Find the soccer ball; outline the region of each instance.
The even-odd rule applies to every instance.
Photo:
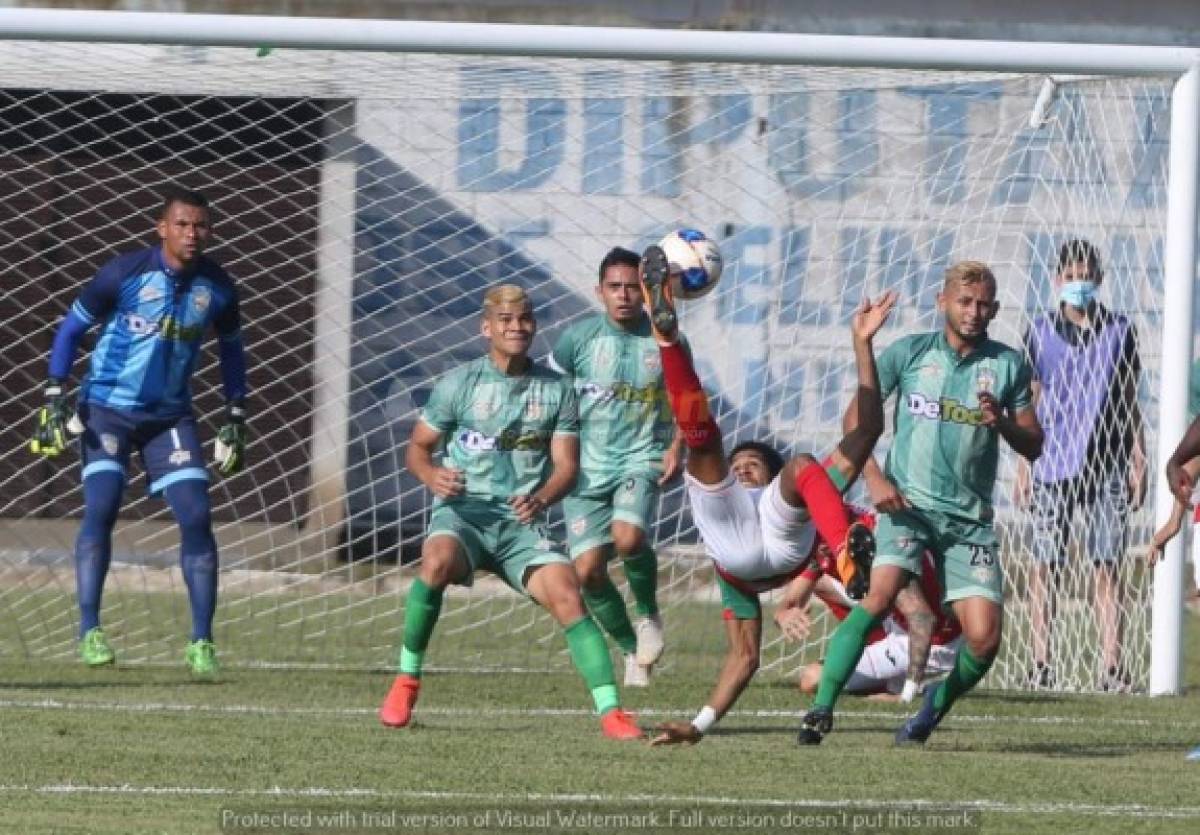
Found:
[[[660,241],[659,246],[665,253],[669,265],[670,277],[674,297],[678,299],[694,299],[702,297],[714,289],[722,273],[723,261],[717,245],[703,233],[695,229],[683,228],[669,234]]]

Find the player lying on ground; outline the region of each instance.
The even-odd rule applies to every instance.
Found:
[[[890,293],[873,304],[865,302],[855,314],[853,332],[863,415],[858,428],[843,439],[824,466],[810,456],[799,456],[785,465],[778,453],[765,444],[744,444],[735,449],[732,464],[726,459],[722,439],[688,353],[681,345],[670,291],[666,258],[658,247],[650,247],[644,255],[642,273],[644,292],[659,346],[669,401],[689,451],[685,476],[693,517],[714,562],[725,608],[729,649],[710,700],[691,723],[673,722],[662,725],[654,744],[698,741],[731,707],[757,670],[761,639],[759,592],[793,582],[810,559],[818,537],[828,543],[854,592],[861,595],[871,556],[872,537],[869,528],[851,521],[840,492],[854,479],[882,430],[883,419],[870,341],[885,321],[896,297]]]
[[[643,736],[631,715],[621,710],[609,652],[602,633],[584,607],[572,562],[554,546],[546,526],[545,511],[571,489],[578,469],[578,406],[571,383],[558,373],[535,363],[527,357],[537,328],[532,305],[522,288],[507,283],[490,289],[485,296],[481,329],[488,343],[487,355],[447,372],[438,380],[414,429],[405,464],[436,496],[423,547],[421,566],[407,596],[399,672],[378,714],[384,726],[406,727],[420,689],[424,655],[440,612],[445,587],[451,583],[470,585],[476,569],[488,570],[547,609],[564,630],[570,655],[590,691],[605,736],[620,740]],[[443,450],[440,466],[433,456]]]
[[[961,642],[961,629],[956,620],[940,607],[941,591],[933,558],[926,553],[922,566],[920,589],[926,608],[918,609],[917,629],[913,627],[903,613],[908,589],[902,592],[893,611],[868,637],[868,645],[844,688],[843,693],[868,696],[882,700],[907,702],[918,692],[922,678],[945,676],[953,667],[955,654]],[[774,617],[786,640],[799,641],[808,634],[809,622],[804,609],[814,594],[840,623],[858,603],[851,599],[838,579],[835,566],[829,565],[830,554],[824,551],[802,574],[804,582],[790,585],[785,597],[795,596],[795,600],[783,599]],[[824,665],[815,661],[806,666],[800,675],[799,688],[804,694],[815,695]],[[928,659],[912,670],[914,657],[927,652]],[[872,515],[860,512],[859,519],[873,527],[875,519]],[[917,647],[917,653],[910,653],[910,646]],[[933,621],[932,629],[926,624],[931,617]]]
[[[1030,461],[1039,456],[1044,439],[1032,405],[1031,370],[1020,353],[987,337],[987,328],[998,311],[995,277],[986,265],[968,260],[949,268],[937,302],[946,319],[941,331],[904,337],[884,351],[878,361],[882,397],[897,391],[894,442],[888,453],[886,477],[872,458],[863,471],[874,506],[881,512],[876,530],[877,551],[865,600],[848,615],[828,642],[828,653],[813,706],[803,719],[799,734],[800,744],[817,744],[832,728],[834,703],[856,667],[871,632],[891,608],[898,592],[918,573],[924,553],[932,552],[942,577],[943,601],[952,605],[965,639],[950,675],[938,687],[928,688],[922,709],[895,734],[897,743],[923,743],[957,700],[984,678],[999,648],[1002,621],[1003,583],[991,501],[996,475],[999,436]],[[855,419],[862,409],[853,402],[847,412],[847,423]]]

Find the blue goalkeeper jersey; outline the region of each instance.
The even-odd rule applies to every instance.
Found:
[[[212,324],[222,343],[222,363],[229,347],[241,354],[240,317],[237,291],[230,277],[218,264],[203,256],[189,273],[176,273],[165,264],[159,246],[115,257],[87,284],[69,312],[88,327],[99,323],[100,331],[91,359],[90,371],[82,386],[82,401],[166,418],[190,413],[191,397],[189,381],[197,363],[206,331]],[[227,379],[227,396],[244,396],[244,377],[231,387]]]

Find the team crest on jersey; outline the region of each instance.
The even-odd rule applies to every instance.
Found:
[[[487,399],[483,400],[478,400],[474,402],[472,412],[477,419],[488,419],[495,415],[499,410],[499,403],[493,400]]]
[[[108,433],[102,433],[100,437],[101,446],[108,455],[116,455],[119,450],[120,445],[119,440],[116,436]]]
[[[940,379],[943,374],[943,369],[937,362],[928,362],[921,366],[918,372],[919,377],[924,381],[929,382]]]
[[[596,371],[601,372],[610,370],[615,363],[615,354],[606,345],[597,349],[593,355],[592,360]]]
[[[193,291],[192,298],[192,302],[196,312],[202,314],[206,312],[211,303],[211,291],[206,287],[198,287]]]
[[[191,455],[190,451],[182,449],[177,449],[171,453],[168,459],[170,464],[174,466],[180,466],[191,461]]]
[[[656,349],[655,351],[649,351],[643,354],[643,365],[646,370],[651,373],[658,373],[661,369],[661,358],[659,353]]]
[[[981,365],[976,372],[976,388],[977,392],[982,393],[986,392],[994,394],[997,379],[995,371],[991,367]]]
[[[578,536],[584,534],[587,528],[587,521],[586,517],[577,517],[571,521],[570,526],[572,533]]]
[[[986,566],[978,566],[972,570],[972,577],[981,584],[987,584],[992,581],[994,573],[994,569]]]

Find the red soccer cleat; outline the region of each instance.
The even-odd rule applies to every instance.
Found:
[[[643,731],[637,726],[633,715],[619,708],[614,708],[604,714],[601,718],[601,727],[604,736],[611,739],[624,740],[642,739],[644,735]]]
[[[420,679],[407,674],[401,674],[396,677],[390,690],[379,712],[379,718],[383,725],[390,727],[401,728],[406,726],[410,721],[413,706],[416,702],[420,687]]]

